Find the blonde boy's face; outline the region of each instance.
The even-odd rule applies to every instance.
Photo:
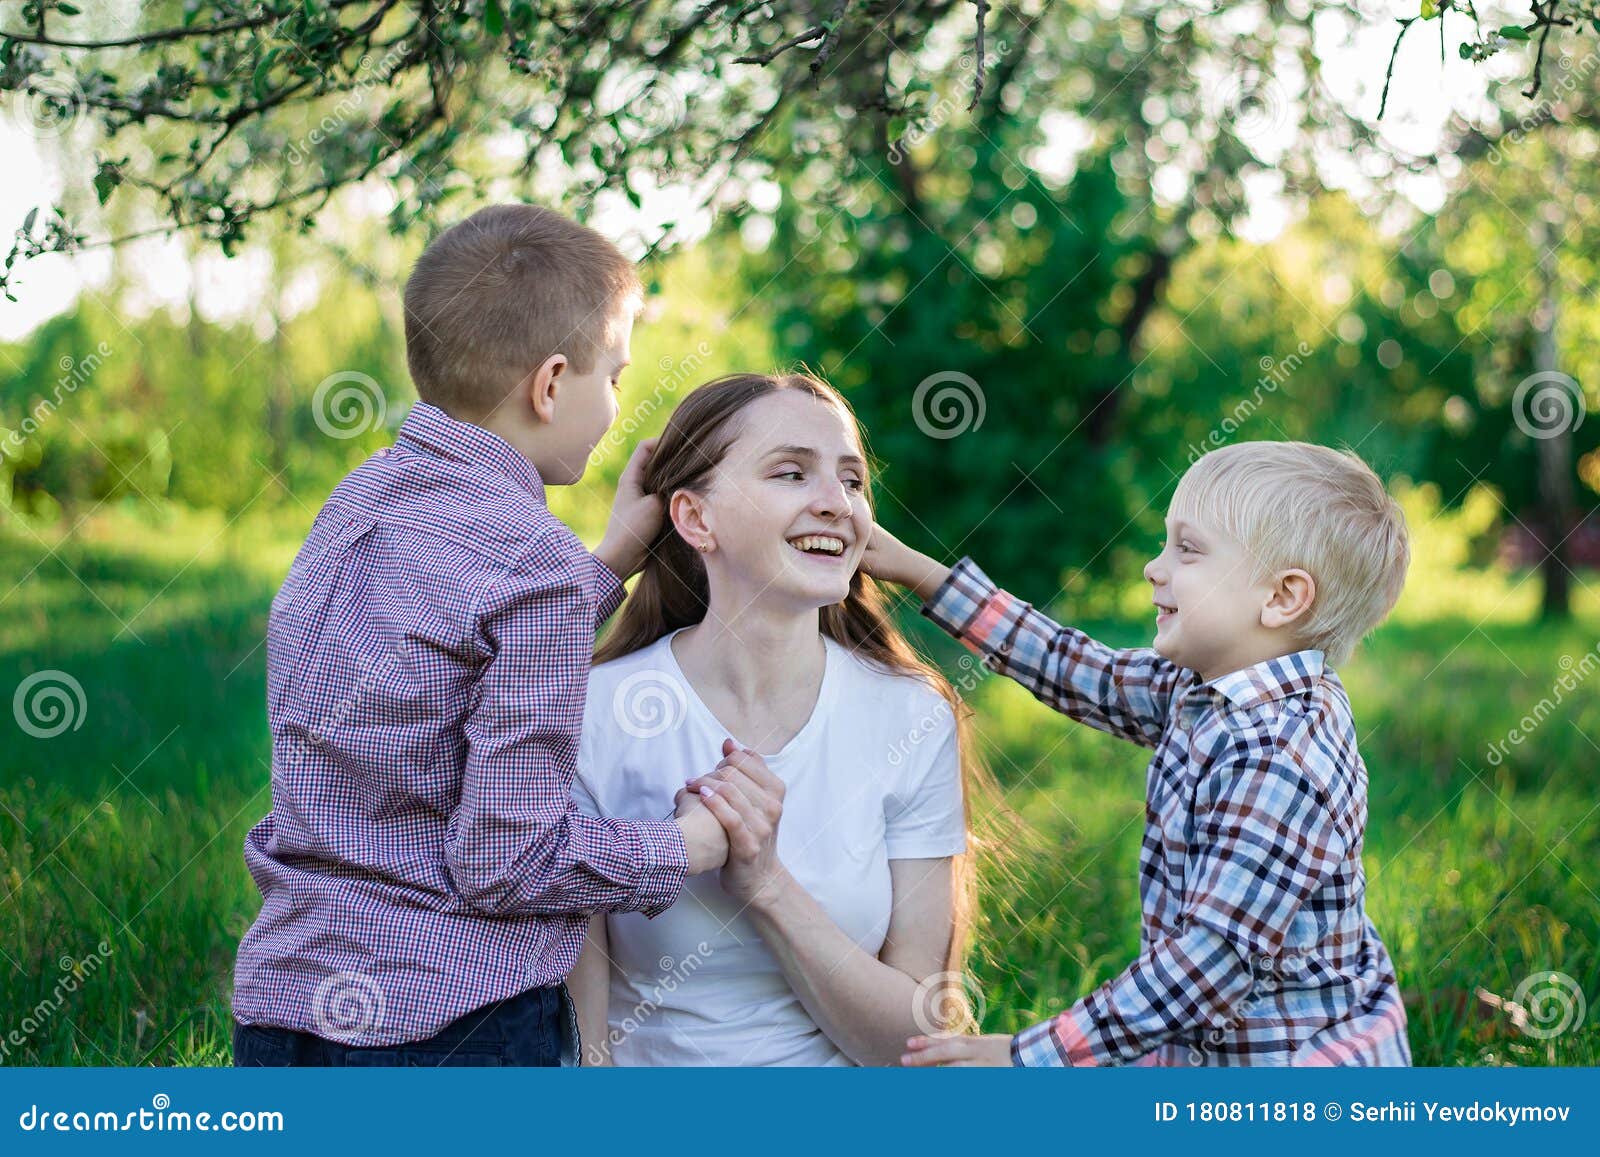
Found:
[[[1144,577],[1153,585],[1152,598],[1156,611],[1155,650],[1178,665],[1198,671],[1207,681],[1285,651],[1286,635],[1263,626],[1263,611],[1276,589],[1270,580],[1253,581],[1253,563],[1242,543],[1190,513],[1178,518],[1169,513],[1166,522],[1166,539],[1159,554],[1144,567]]]

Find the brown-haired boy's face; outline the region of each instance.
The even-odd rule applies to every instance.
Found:
[[[574,484],[582,478],[594,449],[610,428],[619,414],[619,379],[630,358],[631,333],[637,305],[631,297],[615,304],[591,368],[582,374],[569,363],[557,378],[555,419],[549,424],[554,444],[550,460],[542,464],[545,480],[552,485]]]

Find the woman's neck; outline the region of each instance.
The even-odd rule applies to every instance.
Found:
[[[744,714],[791,706],[798,700],[813,701],[825,667],[826,651],[820,633],[818,612],[813,608],[799,613],[760,607],[754,599],[737,610],[717,606],[714,598],[704,621],[684,630],[676,641],[675,655],[698,689],[711,692],[735,705]]]

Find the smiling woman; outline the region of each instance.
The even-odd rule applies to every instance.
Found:
[[[908,1035],[957,1025],[967,924],[967,783],[977,774],[954,689],[896,631],[874,582],[858,569],[873,528],[866,463],[856,422],[843,398],[815,377],[736,375],[700,387],[677,408],[650,459],[643,488],[664,498],[668,513],[637,586],[597,655],[589,689],[574,797],[582,810],[602,818],[659,817],[679,804],[701,806],[682,792],[686,781],[726,768],[712,790],[780,798],[782,818],[742,853],[735,845],[721,874],[693,878],[674,907],[652,919],[597,915],[579,965],[570,978],[588,1061],[626,1065],[893,1064]]]

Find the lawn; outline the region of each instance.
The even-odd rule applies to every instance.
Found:
[[[7,1064],[224,1064],[229,1058],[227,1002],[233,953],[259,902],[240,857],[241,837],[269,806],[262,636],[267,605],[293,551],[292,525],[104,510],[69,535],[17,527],[0,532],[0,687],[8,695],[39,671],[66,672],[81,690],[56,701],[72,720],[59,734],[41,738],[9,720],[0,765],[0,1058]],[[1587,597],[1572,624],[1529,625],[1532,582],[1524,575],[1477,572],[1447,576],[1419,568],[1400,613],[1345,670],[1372,784],[1366,860],[1371,913],[1394,953],[1411,1012],[1412,1048],[1418,1064],[1600,1064],[1600,1029],[1581,1019],[1555,1037],[1525,1033],[1477,991],[1508,997],[1549,970],[1567,974],[1589,993],[1600,991],[1600,899],[1585,880],[1600,857],[1600,698],[1591,687],[1561,688],[1595,666],[1600,606]],[[1015,687],[987,675],[971,694],[988,757],[1029,833],[1023,850],[987,876],[975,974],[987,1030],[1013,1030],[1050,1014],[1122,969],[1137,948],[1137,865],[1144,753],[1057,717]],[[1111,643],[1143,642],[1148,628],[1130,617],[1091,624]],[[951,670],[960,652],[911,616],[907,625]],[[1529,1000],[1534,1023],[1563,1014],[1555,999]],[[63,717],[35,715],[33,731],[53,731]]]

